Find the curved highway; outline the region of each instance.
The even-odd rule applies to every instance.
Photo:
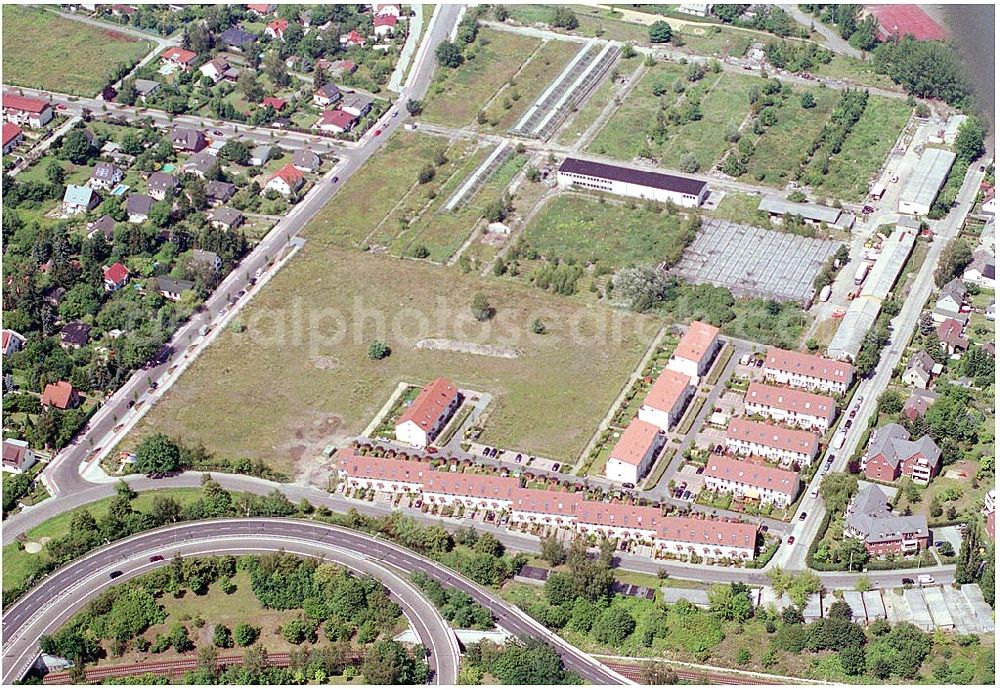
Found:
[[[166,560],[151,562],[150,556],[211,556],[282,551],[306,557],[315,557],[338,563],[356,573],[371,575],[382,582],[399,605],[419,640],[430,652],[430,663],[435,684],[450,685],[456,683],[460,660],[460,653],[456,636],[435,606],[412,584],[394,571],[358,553],[306,539],[297,539],[290,544],[287,537],[278,538],[267,535],[248,537],[244,534],[218,536],[172,541],[169,545],[129,544],[127,555],[108,547],[66,566],[52,577],[50,585],[40,587],[25,597],[24,606],[16,605],[4,619],[3,684],[8,685],[24,676],[37,656],[39,639],[44,635],[53,633],[88,602],[110,587],[167,564]],[[111,570],[123,571],[121,576],[110,578]]]
[[[120,580],[109,580],[111,570],[123,570],[129,578],[158,566],[149,562],[150,555],[170,557],[179,552],[187,555],[284,549],[290,552],[330,558],[339,562],[351,557],[348,567],[362,567],[380,579],[393,574],[372,559],[406,572],[420,571],[447,586],[458,588],[491,611],[498,625],[515,636],[527,635],[547,641],[559,653],[567,667],[594,684],[629,684],[633,683],[551,632],[515,606],[445,566],[389,542],[342,527],[302,520],[269,518],[239,518],[184,523],[146,532],[105,546],[59,569],[12,606],[3,618],[4,650],[3,684],[8,684],[24,674],[37,653],[37,639],[54,631],[91,597]],[[395,581],[389,588],[403,607],[421,639],[432,652],[432,667],[440,684],[454,683],[457,676],[458,650],[454,635],[441,629],[442,618],[409,583]]]

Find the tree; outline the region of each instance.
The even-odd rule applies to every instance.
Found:
[[[423,104],[421,100],[412,99],[408,99],[405,107],[407,111],[410,115],[415,117],[422,113],[423,108]]]
[[[490,671],[503,685],[552,685],[562,683],[564,675],[563,663],[558,654],[543,641],[535,638],[522,638],[507,643],[491,665]]]
[[[664,299],[673,286],[667,273],[652,267],[626,267],[617,271],[612,278],[612,291],[616,300],[625,304],[635,311],[645,311]]]
[[[370,343],[368,350],[368,358],[371,360],[379,360],[387,358],[391,353],[391,348],[380,340],[375,340]]]
[[[251,625],[247,623],[240,623],[235,628],[233,632],[234,641],[241,647],[247,647],[253,644],[258,638],[260,634],[260,628]]]
[[[487,321],[493,318],[496,312],[495,308],[491,306],[485,294],[477,292],[473,299],[471,307],[474,317],[479,321]]]
[[[174,625],[169,634],[169,638],[175,651],[179,653],[183,653],[193,649],[194,645],[189,636],[187,627],[179,623]]]
[[[560,541],[554,535],[550,535],[543,538],[540,543],[540,547],[541,557],[553,566],[558,566],[565,562],[566,558],[566,550]]]
[[[91,144],[82,128],[74,128],[64,138],[60,150],[61,157],[77,165],[82,165],[88,163],[93,151]]]
[[[749,587],[742,583],[731,583],[729,584],[715,584],[709,589],[708,596],[710,606],[709,610],[717,614],[726,621],[744,622],[751,617],[753,610],[749,594]]]
[[[391,640],[378,640],[367,649],[360,671],[369,685],[395,685],[412,684],[414,665],[402,644]]]
[[[224,144],[219,151],[219,155],[222,159],[242,165],[246,165],[250,159],[251,153],[247,145],[240,141],[235,139],[231,139]]]
[[[965,239],[958,237],[949,241],[942,252],[938,265],[934,273],[934,279],[937,286],[941,287],[955,278],[961,275],[965,268],[973,259],[973,249]]]
[[[919,97],[944,100],[953,105],[963,103],[971,91],[962,65],[952,48],[943,42],[915,40],[912,36],[906,36],[901,39],[883,42],[874,50],[873,63],[876,71],[887,74],[897,83],[901,84],[907,92]]]
[[[700,164],[696,156],[692,153],[688,152],[688,153],[683,154],[680,160],[680,167],[683,172],[690,173],[696,173],[700,168]]]
[[[279,51],[270,51],[264,61],[264,69],[265,73],[271,80],[275,84],[283,87],[289,84],[291,79],[287,70],[286,64]]]
[[[180,451],[178,447],[169,437],[161,433],[154,433],[144,439],[136,448],[136,458],[134,469],[140,473],[166,473],[174,471],[180,466]]]
[[[835,513],[842,512],[846,507],[858,489],[858,481],[856,477],[846,473],[830,473],[823,477],[820,486],[820,494],[827,510]]]
[[[418,184],[426,184],[430,182],[434,179],[436,171],[435,167],[429,163],[423,166],[418,173]]]
[[[231,630],[226,626],[221,624],[217,624],[214,629],[213,634],[213,643],[216,647],[225,648],[229,648],[233,647],[234,642]]]
[[[464,61],[464,57],[461,50],[454,42],[448,41],[444,41],[438,45],[435,54],[438,64],[443,67],[453,69],[459,67]]]
[[[549,23],[554,27],[561,28],[571,31],[577,28],[579,23],[575,13],[567,7],[558,6],[554,9],[552,17]]]
[[[314,642],[316,639],[315,626],[311,625],[304,620],[300,619],[295,619],[282,626],[282,635],[285,640],[291,644],[298,645],[307,641]]]
[[[598,642],[615,646],[619,645],[634,631],[636,623],[634,618],[623,608],[612,606],[604,611],[595,621],[591,632]]]
[[[893,389],[884,391],[878,398],[880,414],[895,415],[902,411],[904,402],[899,392]]]
[[[827,615],[828,618],[848,621],[852,621],[853,612],[850,606],[847,602],[838,600],[831,605]]]
[[[651,43],[668,43],[671,41],[673,33],[672,28],[668,22],[664,21],[656,21],[649,27],[649,37]]]
[[[984,150],[983,145],[985,134],[984,124],[976,116],[971,116],[959,126],[955,142],[956,157],[959,161],[970,162],[976,159]]]
[[[811,92],[803,92],[800,100],[802,109],[810,109],[816,107],[816,102],[815,98]]]
[[[251,103],[258,103],[263,99],[264,93],[263,87],[258,81],[256,71],[249,69],[244,69],[241,72],[237,83],[246,100]]]
[[[52,184],[61,185],[65,182],[65,171],[58,162],[58,161],[54,159],[50,161],[45,170],[46,177]]]

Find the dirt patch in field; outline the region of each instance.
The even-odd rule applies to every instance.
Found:
[[[423,349],[445,351],[467,354],[471,354],[509,359],[515,359],[521,356],[521,351],[513,347],[497,345],[489,345],[438,338],[420,339],[416,344],[417,349]]]

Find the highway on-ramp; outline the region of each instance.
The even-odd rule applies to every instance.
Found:
[[[516,636],[526,635],[548,642],[559,654],[568,668],[594,684],[633,684],[548,630],[517,607],[447,567],[395,544],[347,528],[304,520],[269,518],[238,518],[183,523],[138,534],[103,547],[61,568],[11,606],[3,617],[3,685],[21,678],[37,655],[37,639],[53,632],[90,598],[125,577],[135,576],[163,563],[150,563],[149,557],[161,554],[166,560],[176,554],[200,555],[275,550],[283,547],[288,552],[327,558],[373,575],[385,582],[403,607],[422,642],[432,651],[431,663],[441,684],[456,682],[458,648],[451,631],[442,629],[443,619],[419,592],[384,566],[389,566],[408,573],[422,572],[447,586],[457,588],[491,611],[499,627]],[[111,571],[122,570],[120,578],[110,579]]]

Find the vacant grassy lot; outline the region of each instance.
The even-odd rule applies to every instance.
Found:
[[[495,397],[482,441],[564,460],[575,459],[655,333],[656,320],[552,296],[514,281],[484,280],[478,276],[383,256],[346,252],[310,241],[288,269],[280,272],[240,317],[247,329],[241,333],[225,332],[164,397],[123,444],[127,448],[154,429],[204,444],[210,449],[230,457],[256,457],[291,472],[299,459],[315,460],[325,445],[340,442],[360,432],[401,381],[424,383],[437,376],[446,376],[462,387],[491,392]],[[523,355],[515,360],[416,348],[417,341],[433,337],[517,347]],[[476,323],[469,306],[475,293],[483,292],[498,311],[492,322]],[[368,344],[377,337],[390,345],[393,355],[379,363],[367,359]],[[529,333],[534,318],[543,319],[548,333],[538,336]]]
[[[840,152],[831,157],[830,170],[817,190],[826,195],[844,200],[861,201],[868,192],[872,178],[880,170],[887,155],[910,118],[912,109],[905,101],[871,95],[864,112],[846,139]]]
[[[103,29],[60,17],[52,12],[23,5],[6,5],[3,12],[3,78],[6,83],[92,97],[107,83],[109,74],[119,65],[138,60],[152,49],[152,45],[110,29]]]
[[[570,145],[576,142],[599,117],[614,97],[618,90],[618,86],[614,80],[607,77],[587,100],[583,107],[571,114],[567,122],[559,131],[556,137],[557,144]],[[612,71],[629,78],[641,63],[640,57],[634,57],[627,60],[619,60]]]
[[[474,49],[467,54],[466,62],[457,69],[437,69],[435,80],[424,102],[424,110],[420,118],[443,125],[464,126],[474,122],[477,113],[483,109],[505,83],[509,81],[541,43],[539,39],[483,28],[479,33]]]
[[[798,90],[784,102],[780,108],[776,108],[777,122],[766,130],[756,143],[748,165],[748,172],[743,178],[762,182],[766,184],[782,186],[792,179],[807,148],[828,120],[829,116],[839,97],[839,92],[831,89],[816,88],[807,90],[815,97],[816,106],[809,109],[801,108],[801,95],[806,89]]]
[[[579,51],[583,45],[561,40],[551,40],[545,42],[535,51],[508,85],[500,91],[485,109],[487,122],[484,128],[491,131],[504,131],[515,125],[543,91],[559,76],[567,64]]]
[[[603,202],[580,195],[563,195],[550,200],[525,231],[525,240],[543,256],[586,263],[600,262],[600,266],[613,268],[635,263],[655,263],[669,255],[678,257],[684,248],[680,238],[683,221],[679,216],[653,212],[640,206],[632,209],[623,204]]]

